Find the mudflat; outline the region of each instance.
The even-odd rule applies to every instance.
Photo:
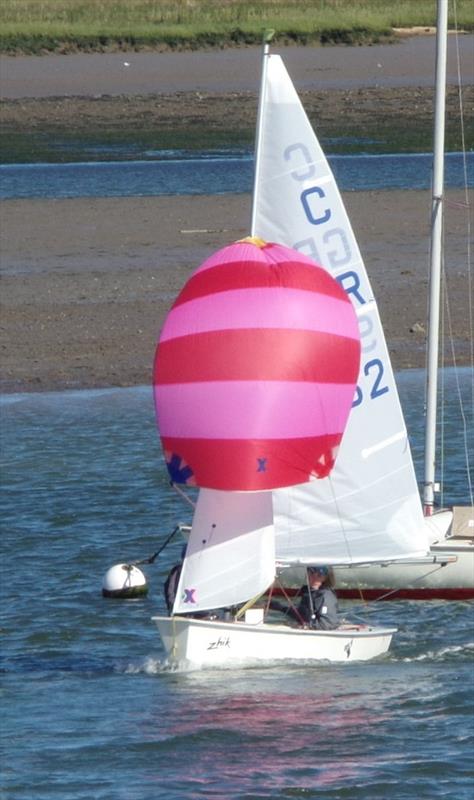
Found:
[[[2,390],[20,391],[145,384],[150,382],[156,340],[166,313],[191,271],[216,249],[249,233],[250,195],[238,195],[149,198],[113,198],[54,200],[4,200],[2,211]],[[344,198],[378,303],[395,368],[424,366],[424,357],[429,251],[429,192],[378,191],[346,194]],[[448,193],[446,233],[450,243],[447,267],[454,336],[459,364],[468,362],[470,337],[467,280],[464,193],[453,191]]]
[[[4,200],[1,205],[2,312],[1,316],[2,390],[7,392],[150,384],[155,344],[165,315],[188,275],[211,251],[249,233],[250,196],[240,195],[151,198],[93,198],[58,200]],[[148,92],[149,64],[166,74],[163,84],[179,115],[183,91],[207,93],[256,90],[257,56],[249,50],[218,53],[146,54],[121,54],[1,59],[3,91],[20,114],[24,97],[24,119],[28,120],[28,102],[55,96],[74,109],[81,97],[92,103],[99,73],[101,92],[119,93],[123,105]],[[423,366],[428,282],[430,193],[422,191],[347,192],[344,198],[376,296],[395,368]],[[405,45],[368,48],[325,48],[318,51],[325,60],[316,82],[309,65],[310,48],[292,48],[291,58],[300,72],[297,84],[327,91],[330,79],[353,89],[359,80],[373,87],[376,74],[384,91],[394,92],[417,85],[417,69],[421,85],[428,85],[428,60],[432,72],[434,39],[416,39],[427,44],[405,50],[405,62],[399,57]],[[449,191],[446,218],[446,263],[451,309],[451,325],[459,364],[468,362],[470,349],[469,302],[467,279],[466,197],[462,191]],[[127,73],[143,61],[142,82],[119,84],[104,79],[112,59]],[[252,66],[252,87],[244,70]]]
[[[87,157],[93,158],[97,142],[117,148],[127,147],[139,153],[152,149],[253,145],[261,64],[261,48],[251,47],[202,52],[118,53],[34,56],[17,58],[0,56],[1,134],[5,160],[62,160],[66,157],[81,161],[81,142]],[[340,140],[370,139],[372,148],[387,145],[393,152],[429,150],[432,138],[433,88],[435,53],[435,37],[431,35],[402,38],[397,44],[366,47],[275,47],[282,56],[321,141],[330,141],[334,153]],[[457,47],[448,47],[447,82],[447,138],[452,149],[459,149],[459,102],[457,88],[458,60],[462,74],[466,109],[474,103],[474,66],[472,60],[474,36],[460,36]]]
[[[183,52],[147,52],[29,56],[0,56],[1,85],[0,96],[5,99],[37,98],[130,96],[195,92],[224,93],[258,91],[261,66],[261,47],[237,47],[218,50]],[[303,47],[275,45],[274,50],[281,54],[298,90],[330,90],[339,89],[432,87],[434,81],[435,37],[432,33],[425,36],[406,36],[393,45]],[[474,69],[472,58],[474,35],[460,35],[456,48],[450,38],[447,56],[447,85],[457,84],[458,60],[465,83],[473,83]]]

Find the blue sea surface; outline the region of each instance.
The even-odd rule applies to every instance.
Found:
[[[145,558],[153,554],[178,522],[190,522],[190,509],[169,486],[156,431],[151,388],[142,388],[7,395],[0,400],[2,435],[2,692],[2,797],[15,800],[255,800],[262,798],[325,800],[473,800],[472,750],[474,743],[473,671],[474,652],[473,603],[454,602],[390,602],[364,607],[356,603],[343,604],[344,613],[399,628],[388,656],[372,663],[306,666],[288,663],[263,669],[184,672],[169,669],[151,615],[165,611],[161,587],[169,568],[178,558],[182,543],[174,540],[146,571],[150,589],[148,597],[133,602],[102,599],[101,580],[111,564]],[[464,368],[458,374],[467,409],[467,438],[456,402],[457,380],[453,370],[445,371],[448,406],[445,433],[449,446],[445,501],[467,502],[463,453],[473,447],[472,372]],[[397,376],[416,463],[420,471],[423,430],[423,372],[406,370]]]
[[[191,154],[166,152],[154,160],[132,161],[113,161],[57,164],[52,163],[0,165],[0,198],[55,198],[115,196],[160,196],[238,193],[251,191],[253,178],[253,156],[245,153],[228,154],[216,153],[202,153],[197,157]],[[427,189],[431,183],[432,156],[428,154],[391,154],[385,155],[341,155],[329,157],[329,162],[341,190],[406,189]],[[474,153],[468,153],[465,161],[461,153],[446,154],[446,187],[460,187],[474,184]]]

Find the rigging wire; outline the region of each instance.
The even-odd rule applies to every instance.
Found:
[[[368,608],[369,605],[388,600],[391,597],[398,594],[401,590],[397,588],[389,590],[377,597],[366,600],[363,595],[364,588],[358,588],[361,596],[362,607],[361,610],[368,614],[372,613],[376,609]],[[413,584],[420,583],[446,566],[446,563],[440,563],[431,568],[421,575],[413,579]],[[357,617],[358,609],[357,605],[351,607],[351,616]],[[395,599],[404,599],[403,597]]]
[[[465,200],[467,231],[467,249],[466,253],[468,280],[468,298],[469,318],[470,340],[470,365],[474,371],[474,324],[473,301],[472,259],[471,248],[471,218],[468,185],[467,154],[465,131],[462,76],[460,60],[459,41],[459,35],[457,17],[457,0],[454,0],[453,7],[455,33],[457,76],[458,97],[460,114],[460,131],[462,147],[464,183],[463,188],[464,190]],[[472,386],[472,407],[474,410],[474,373],[473,371]]]
[[[453,6],[455,30],[458,96],[460,115],[460,130],[462,146],[465,204],[447,204],[455,208],[464,207],[466,211],[467,235],[466,265],[467,269],[469,326],[471,379],[471,424],[474,423],[474,352],[472,270],[471,243],[471,227],[467,169],[467,157],[466,153],[462,77],[460,61],[459,40],[457,21],[457,4],[455,0]],[[462,395],[455,349],[452,319],[449,297],[446,264],[443,256],[442,270],[444,299],[442,329],[446,323],[449,334],[449,339],[457,393],[462,424],[463,441],[467,480],[467,486],[471,505],[474,505],[473,487],[469,451],[469,436],[468,432],[469,424]],[[445,387],[443,381],[441,450],[444,454],[444,413],[445,405],[444,401]],[[441,474],[444,475],[444,459],[442,454]],[[444,240],[444,228],[443,230],[443,245],[442,252],[445,253]]]
[[[452,328],[452,319],[447,288],[447,277],[443,266],[443,275],[445,287],[445,301],[444,306],[446,310],[447,326],[449,330],[449,335],[451,351],[451,357],[453,362],[456,387],[459,403],[459,410],[462,422],[462,429],[467,481],[467,487],[469,494],[470,504],[474,506],[474,500],[472,478],[472,473],[470,464],[469,445],[469,422],[467,418],[460,384],[458,367],[457,367],[453,333]],[[442,467],[442,474],[444,474],[444,410],[446,405],[444,395],[444,380],[442,401],[443,415],[441,439]],[[474,405],[471,409],[471,419],[474,419]]]

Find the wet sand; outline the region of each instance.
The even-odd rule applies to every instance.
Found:
[[[1,388],[5,392],[149,384],[156,339],[165,314],[189,273],[213,250],[248,233],[251,198],[247,195],[212,197],[118,198],[59,200],[7,200],[1,204],[2,313],[1,318]],[[424,366],[429,238],[429,192],[384,192],[346,193],[345,200],[379,305],[395,368]],[[8,97],[45,97],[55,93],[93,95],[94,75],[114,57],[136,65],[138,55],[72,56],[8,60]],[[447,259],[453,331],[458,347],[458,363],[467,363],[470,338],[466,269],[466,209],[454,204],[447,208]],[[216,71],[215,54],[141,54],[151,56],[156,70],[162,56],[174,56],[183,69],[168,74],[166,88],[176,93],[192,86],[212,92],[227,81],[225,70]],[[353,60],[360,58],[357,69],[372,86],[380,48],[328,48],[320,51],[333,61],[319,77],[349,83],[357,76]],[[401,82],[413,81],[413,69],[425,74],[433,45],[410,49],[412,61],[393,69]],[[299,80],[313,86],[313,75],[305,72],[310,49],[294,48],[292,58],[301,71]],[[241,63],[253,66],[250,51],[224,51],[220,64],[228,64],[240,54]],[[399,54],[404,45],[382,47],[385,65]],[[147,83],[127,85],[127,92],[146,91]],[[463,204],[463,193],[448,192],[449,201]],[[234,63],[230,72],[249,88],[245,70],[237,77]],[[113,94],[115,84],[111,82],[101,88]]]
[[[248,233],[250,198],[247,194],[203,197],[131,198],[51,200],[15,200],[3,202],[2,295],[2,388],[5,392],[141,384],[150,383],[155,344],[165,314],[190,272],[215,249]],[[429,242],[429,195],[425,191],[347,193],[344,197],[378,302],[395,368],[424,366],[424,354]],[[464,228],[465,208],[448,206],[447,234],[450,244],[448,261],[450,296],[459,363],[467,363],[469,350],[468,303]],[[462,192],[449,192],[449,200],[463,202]]]
[[[152,52],[30,56],[22,57],[0,56],[1,87],[0,96],[7,99],[76,96],[93,97],[123,95],[167,94],[181,92],[229,93],[243,91],[258,92],[261,66],[261,47],[249,47],[193,52]],[[428,35],[402,38],[398,43],[368,46],[286,47],[275,46],[274,51],[281,54],[298,90],[314,90],[413,87],[433,87],[436,37]],[[474,35],[460,35],[459,40],[459,58],[465,85],[474,81],[474,66],[472,59]],[[450,36],[447,57],[447,84],[457,84],[457,56],[454,39]]]

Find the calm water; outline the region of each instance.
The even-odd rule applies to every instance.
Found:
[[[253,156],[246,154],[227,155],[202,153],[199,157],[168,153],[156,160],[49,164],[24,164],[0,165],[0,198],[26,198],[30,197],[57,198],[89,196],[146,196],[219,194],[251,191],[253,176]],[[432,159],[431,154],[396,155],[343,155],[330,157],[329,161],[341,190],[363,190],[389,188],[425,189],[430,187]],[[446,186],[451,187],[463,187],[467,178],[468,185],[474,185],[474,153],[467,153],[465,164],[461,153],[452,153],[446,155]]]
[[[175,542],[146,570],[151,590],[147,599],[127,602],[102,599],[101,578],[112,564],[152,555],[177,522],[189,522],[188,508],[170,488],[162,465],[149,388],[6,396],[1,401],[3,444],[2,670],[3,798],[18,800],[155,800],[301,798],[364,800],[473,799],[472,747],[474,743],[473,670],[474,650],[473,603],[383,603],[370,607],[373,621],[400,627],[389,655],[377,663],[311,667],[285,665],[265,670],[170,672],[150,616],[165,609],[160,589],[168,569],[178,556],[181,543]],[[399,374],[401,392],[417,460],[420,454],[423,385],[420,371]],[[467,501],[462,485],[460,419],[452,403],[446,423],[452,461],[447,488],[448,499]],[[463,392],[468,403],[472,373],[461,370]],[[347,603],[344,611],[365,618],[367,611]],[[448,373],[449,395],[455,397],[453,373]],[[472,406],[467,421],[473,434]]]

